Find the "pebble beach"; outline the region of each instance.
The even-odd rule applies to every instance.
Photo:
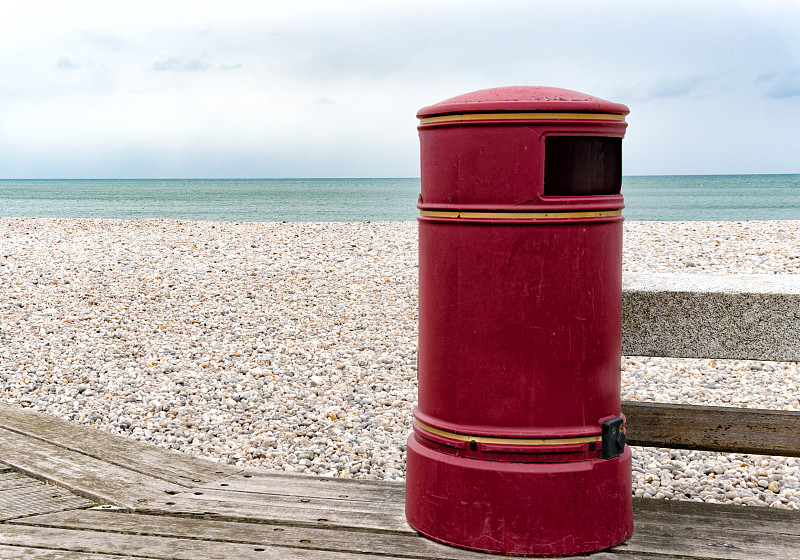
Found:
[[[350,478],[402,480],[405,472],[404,452],[416,396],[417,297],[417,228],[415,222],[275,223],[191,221],[0,218],[0,400],[98,429],[224,463],[294,473]],[[745,222],[625,222],[624,271],[634,272],[800,274],[800,221],[753,221]],[[800,459],[634,447],[634,495],[800,510]],[[797,363],[726,360],[677,359],[623,356],[622,399],[800,411],[800,370]]]

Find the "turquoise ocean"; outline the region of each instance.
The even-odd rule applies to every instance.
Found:
[[[114,218],[131,219],[154,218],[236,221],[381,221],[414,220],[418,214],[416,203],[420,188],[420,179],[283,179],[57,180],[0,180],[0,217]],[[622,179],[626,207],[623,213],[628,220],[669,220],[718,221],[761,220],[800,220],[800,175],[682,175],[678,176],[627,176]]]

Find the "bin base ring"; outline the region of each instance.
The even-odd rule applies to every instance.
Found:
[[[630,537],[633,531],[631,487],[631,452],[628,446],[622,454],[615,458],[561,463],[523,463],[484,460],[452,455],[427,447],[412,433],[407,443],[406,516],[411,526],[427,537],[446,544],[477,551],[510,555],[559,556],[591,553],[619,544]]]

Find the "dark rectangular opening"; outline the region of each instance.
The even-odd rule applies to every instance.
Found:
[[[622,179],[621,170],[621,138],[581,136],[550,136],[545,138],[545,161],[544,196],[553,196],[611,195],[620,193]]]

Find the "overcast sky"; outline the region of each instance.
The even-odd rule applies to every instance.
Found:
[[[201,1],[41,2],[34,0],[5,3],[0,24],[0,178],[323,177],[418,177],[417,109],[472,90],[511,85],[543,85],[573,89],[630,106],[628,133],[622,147],[625,175],[659,174],[800,173],[800,1],[738,1],[456,1]]]

